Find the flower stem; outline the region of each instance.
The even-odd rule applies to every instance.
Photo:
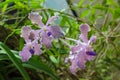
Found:
[[[71,48],[71,45],[69,43],[62,39],[59,39],[69,47]]]
[[[66,40],[70,40],[76,42],[78,42],[78,40],[71,38],[69,38],[65,37]]]

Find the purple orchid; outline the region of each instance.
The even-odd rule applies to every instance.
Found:
[[[63,34],[63,33],[60,27],[56,26],[49,26],[49,24],[55,20],[58,16],[54,16],[49,19],[48,20],[45,26],[43,22],[42,21],[42,17],[38,14],[40,13],[34,12],[32,12],[30,13],[28,18],[30,19],[33,24],[35,24],[40,25],[38,26],[42,29],[38,30],[33,30],[28,26],[23,27],[21,33],[21,37],[23,37],[25,41],[25,45],[22,51],[20,51],[20,56],[22,57],[22,61],[24,62],[28,61],[31,57],[33,55],[39,55],[42,53],[41,46],[42,48],[42,44],[46,46],[48,48],[50,48],[52,44],[51,43],[53,38],[58,38],[64,35]]]
[[[22,28],[22,32],[21,37],[23,37],[26,43],[22,51],[20,51],[20,56],[22,57],[22,61],[24,62],[28,61],[31,57],[33,55],[40,55],[42,52],[41,47],[42,47],[40,43],[37,41],[39,40],[38,31],[34,30],[33,30],[28,26],[26,26]]]
[[[56,20],[58,16],[54,16],[48,19],[47,23],[44,25],[43,21],[42,23],[42,17],[38,14],[40,13],[34,12],[32,12],[30,13],[28,18],[30,19],[33,24],[35,24],[39,25],[40,29],[41,27],[40,32],[40,37],[42,38],[41,43],[47,47],[48,48],[52,47],[51,46],[51,43],[53,38],[58,38],[64,35],[60,27],[56,26],[49,26],[49,24],[50,24],[55,20]]]
[[[85,68],[85,64],[86,62],[94,59],[94,57],[96,54],[93,50],[90,44],[95,42],[96,38],[96,36],[92,36],[89,41],[87,35],[90,30],[90,29],[89,25],[85,24],[81,24],[80,27],[81,34],[80,35],[80,39],[83,41],[77,40],[76,41],[77,45],[75,46],[71,46],[71,49],[70,54],[68,58],[66,58],[65,62],[68,62],[68,59],[71,63],[70,70],[72,73],[73,74],[75,74],[76,73],[78,68]]]

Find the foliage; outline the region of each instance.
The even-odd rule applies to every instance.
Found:
[[[52,79],[59,80],[112,80],[119,80],[120,78],[120,53],[120,0],[80,0],[79,3],[74,4],[76,3],[70,5],[70,10],[75,11],[76,11],[77,16],[74,16],[74,14],[70,14],[65,12],[64,10],[58,11],[54,9],[48,8],[44,8],[43,4],[45,0],[1,0],[0,3],[0,69],[1,67],[0,74],[0,80],[24,80],[22,79],[29,80],[54,80]],[[60,40],[54,40],[52,43],[52,48],[48,50],[44,46],[43,48],[44,52],[43,54],[39,56],[35,56],[35,55],[27,62],[21,62],[21,58],[19,55],[19,51],[21,51],[24,45],[24,40],[20,37],[21,33],[21,30],[22,26],[29,25],[34,29],[38,29],[38,25],[32,25],[29,19],[28,18],[28,14],[32,11],[36,11],[40,13],[42,15],[44,24],[48,19],[48,18],[54,15],[54,13],[59,14],[59,21],[54,24],[60,25],[67,37],[78,39],[79,33],[80,35],[79,26],[80,24],[85,23],[89,24],[91,28],[91,31],[88,36],[89,37],[93,34],[97,36],[97,40],[96,41],[93,45],[94,50],[96,51],[97,55],[94,60],[86,63],[86,68],[84,69],[80,69],[77,73],[76,75],[71,74],[70,70],[69,69],[70,64],[65,64],[64,62],[66,57],[68,57],[70,49]],[[74,43],[70,41],[69,42],[69,43],[74,45]]]

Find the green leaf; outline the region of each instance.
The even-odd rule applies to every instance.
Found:
[[[0,7],[2,7],[7,4],[14,2],[17,2],[21,0],[7,0],[5,1],[1,3],[0,2]]]
[[[14,30],[5,38],[4,42],[5,44],[7,40],[17,32],[20,32],[20,29],[16,29]]]
[[[9,58],[13,63],[19,71],[23,77],[24,79],[25,80],[30,80],[30,78],[25,70],[22,66],[21,64],[15,56],[14,53],[11,52],[10,49],[1,42],[0,43],[0,48],[4,50],[5,51]]]
[[[53,72],[50,68],[50,67],[46,65],[43,63],[42,62],[42,61],[31,58],[27,63],[23,63],[23,66],[29,68],[37,70],[42,71],[49,75],[55,80],[60,80],[58,78]]]
[[[52,55],[51,54],[50,59],[53,63],[58,64],[58,62],[56,58]]]
[[[6,11],[8,4],[7,4],[5,5],[4,5],[2,9],[2,13],[4,13]]]
[[[0,80],[5,80],[2,74],[0,72]]]
[[[80,16],[82,18],[86,17],[90,12],[90,9],[89,9],[87,10],[86,10],[83,12],[82,13]]]
[[[78,4],[79,7],[81,7],[84,2],[84,0],[80,0]]]
[[[112,5],[117,7],[118,6],[116,2],[113,0],[107,0],[107,4],[110,5]]]
[[[0,60],[9,60],[8,56],[4,54],[0,54]]]
[[[42,3],[45,1],[43,0],[28,0],[28,2],[29,8],[34,9],[40,8]]]

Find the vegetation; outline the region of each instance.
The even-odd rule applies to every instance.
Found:
[[[67,0],[71,11],[71,13],[67,13],[68,10],[61,10],[61,11],[50,8],[46,8],[43,6],[44,0],[0,0],[0,80],[120,80],[120,26],[120,0],[80,0],[79,3],[74,4],[71,0]],[[42,46],[42,54],[38,56],[36,55],[32,55],[32,57],[26,62],[22,62],[22,59],[19,53],[23,49],[25,42],[23,38],[21,36],[21,31],[23,27],[29,25],[32,29],[36,30],[39,29],[39,26],[35,24],[32,24],[31,20],[28,17],[30,12],[38,12],[42,18],[42,22],[45,24],[49,18],[55,15],[59,16],[58,20],[53,22],[52,24],[60,26],[64,33],[64,36],[59,38],[52,41],[52,46],[49,50],[44,46]],[[96,55],[92,61],[88,61],[84,64],[87,66],[83,69],[79,68],[76,74],[72,74],[69,68],[71,64],[69,61],[67,65],[64,60],[69,56],[70,50],[70,49],[66,43],[68,43],[71,45],[75,45],[75,42],[74,42],[70,40],[64,40],[65,36],[66,37],[74,39],[79,39],[80,32],[79,27],[82,24],[87,24],[90,26],[91,30],[88,34],[88,38],[89,38],[93,35],[97,36],[95,43],[92,44],[92,47],[96,53]]]

